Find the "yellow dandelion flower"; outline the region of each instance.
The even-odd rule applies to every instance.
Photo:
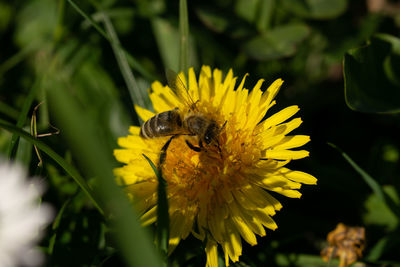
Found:
[[[294,171],[285,167],[291,160],[305,158],[310,154],[304,150],[292,150],[309,142],[309,136],[301,135],[287,135],[302,124],[301,118],[289,119],[299,111],[298,106],[290,106],[263,120],[267,112],[275,103],[274,98],[283,82],[280,78],[271,84],[264,93],[261,89],[264,80],[259,80],[251,91],[243,88],[247,74],[236,88],[237,79],[231,69],[223,80],[222,71],[203,66],[197,81],[193,68],[188,70],[188,84],[183,74],[179,74],[196,106],[196,112],[215,122],[221,130],[218,134],[216,143],[204,144],[199,152],[188,146],[187,141],[194,145],[200,144],[197,136],[181,135],[173,139],[168,147],[165,160],[161,167],[163,176],[167,183],[167,197],[169,205],[170,227],[169,252],[172,252],[179,242],[190,234],[206,243],[207,266],[218,266],[218,244],[222,247],[225,257],[225,264],[229,266],[229,260],[237,262],[242,252],[242,238],[251,245],[257,245],[256,235],[265,236],[265,228],[274,230],[278,227],[271,217],[283,206],[267,191],[272,191],[288,197],[299,198],[301,184],[316,184],[317,179],[311,175],[300,171]],[[126,192],[140,213],[143,225],[148,225],[156,222],[157,196],[158,182],[153,170],[145,159],[142,154],[147,156],[155,163],[159,162],[160,151],[170,137],[146,139],[140,137],[140,127],[131,126],[129,136],[118,138],[118,144],[123,148],[114,150],[115,158],[126,165],[114,170],[118,183],[125,186]],[[190,111],[187,100],[176,94],[168,87],[157,81],[152,84],[150,96],[156,113],[135,106],[137,113],[145,121],[159,113],[177,108],[182,118]]]

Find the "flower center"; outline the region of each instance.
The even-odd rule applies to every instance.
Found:
[[[215,192],[232,189],[241,186],[243,182],[244,173],[254,166],[254,163],[258,161],[260,157],[260,150],[254,137],[252,132],[237,129],[237,123],[234,117],[228,119],[226,125],[222,131],[217,137],[217,142],[214,142],[209,145],[203,145],[200,152],[196,152],[185,143],[188,141],[195,146],[199,146],[199,140],[197,136],[179,136],[172,141],[167,151],[167,156],[163,166],[163,175],[168,184],[168,190],[175,196],[179,196],[185,198],[185,202],[195,204],[204,199],[210,199],[206,202],[213,201]],[[225,120],[215,120],[222,126]]]

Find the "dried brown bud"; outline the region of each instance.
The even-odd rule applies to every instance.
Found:
[[[328,246],[321,251],[321,255],[324,261],[328,261],[332,258],[339,257],[340,261],[339,267],[346,267],[355,262],[362,257],[362,252],[365,246],[365,227],[351,227],[347,226],[340,222],[335,229],[328,234],[327,238]]]

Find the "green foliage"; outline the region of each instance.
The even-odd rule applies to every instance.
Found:
[[[310,31],[308,27],[301,23],[294,23],[286,25],[274,28],[274,29],[252,39],[247,42],[244,47],[245,52],[248,56],[257,60],[266,60],[279,59],[285,57],[293,56],[297,50],[297,46],[308,36]]]
[[[322,260],[320,256],[307,255],[297,254],[277,254],[276,256],[276,260],[280,267],[281,266],[293,266],[293,264],[300,267],[304,266],[304,267],[308,266],[323,267],[327,266],[327,263]],[[332,260],[330,264],[333,266],[338,266],[340,262],[336,259]]]
[[[398,265],[399,228],[400,156],[399,129],[400,71],[399,9],[387,0],[381,10],[373,10],[362,1],[330,0],[220,0],[214,1],[120,0],[82,1],[66,0],[17,0],[12,2],[0,0],[0,110],[0,156],[18,161],[26,167],[31,175],[40,174],[49,186],[42,200],[51,203],[57,211],[57,216],[40,245],[46,254],[48,266],[157,266],[165,264],[154,245],[157,234],[160,247],[165,253],[167,230],[166,208],[161,208],[158,225],[165,227],[144,229],[139,225],[136,214],[121,189],[115,185],[112,169],[120,165],[111,157],[119,136],[126,136],[130,125],[140,125],[132,104],[137,104],[151,109],[147,90],[154,79],[165,83],[165,68],[178,71],[188,65],[198,70],[203,63],[219,68],[225,73],[232,68],[236,76],[250,75],[245,86],[250,89],[258,78],[264,78],[267,84],[280,77],[286,81],[270,114],[288,105],[299,104],[304,125],[297,133],[311,135],[310,158],[297,163],[296,168],[313,174],[320,180],[317,188],[304,187],[303,199],[294,201],[275,195],[285,208],[274,217],[280,228],[258,239],[259,244],[253,247],[243,242],[243,254],[236,266],[328,266],[318,257],[327,235],[338,222],[365,227],[368,238],[364,261],[375,266]],[[205,266],[204,244],[189,235],[168,258],[170,266]],[[39,102],[37,127],[39,133],[54,132],[50,124],[60,130],[60,134],[35,139],[29,132],[33,109]],[[39,167],[34,145],[41,151],[43,166]],[[329,140],[344,150],[339,153],[326,145]],[[337,266],[339,261],[333,260],[330,266]],[[166,207],[168,202],[159,200]],[[165,194],[161,185],[160,194]]]
[[[184,71],[182,72],[186,73],[186,70],[190,67],[188,62],[189,58],[189,25],[188,16],[187,1],[185,0],[180,0],[179,11],[179,21],[180,43],[180,48],[179,67],[179,71]]]
[[[82,108],[80,108],[70,93],[60,83],[58,87],[59,88],[49,91],[49,97],[50,107],[57,123],[65,130],[63,135],[72,151],[73,155],[80,155],[76,158],[80,166],[84,166],[84,174],[88,177],[93,176],[97,178],[96,183],[96,188],[98,193],[102,199],[102,205],[106,212],[104,215],[106,220],[110,220],[109,224],[115,232],[115,236],[121,245],[121,250],[130,266],[142,266],[146,265],[153,266],[161,266],[160,261],[153,249],[149,238],[140,226],[138,219],[132,211],[129,202],[114,182],[112,176],[112,168],[114,164],[111,159],[111,153],[106,146],[100,146],[97,144],[106,144],[101,135],[96,134],[95,126],[88,124],[89,118]]]
[[[350,50],[344,57],[344,65],[346,104],[354,110],[365,112],[386,113],[400,112],[400,39],[387,34],[378,34],[373,37],[365,47]]]
[[[160,51],[164,66],[169,69],[179,70],[179,34],[177,27],[175,27],[168,21],[161,18],[153,18],[152,21],[152,26],[155,37]]]
[[[393,213],[386,203],[382,200],[378,198],[376,194],[372,194],[366,201],[365,204],[367,212],[364,217],[364,221],[369,224],[381,225],[388,228],[388,230],[393,230],[397,227],[399,218],[395,213]],[[397,205],[400,205],[396,190],[393,186],[387,186],[382,188],[387,195],[394,199]]]
[[[283,5],[289,10],[295,14],[302,17],[317,19],[329,19],[334,18],[342,14],[346,11],[347,4],[347,0],[333,0],[335,1],[329,0],[283,0]]]

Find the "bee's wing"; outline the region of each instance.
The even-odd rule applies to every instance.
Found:
[[[187,88],[177,73],[167,68],[166,73],[167,81],[169,86],[173,91],[180,99],[184,101],[187,106],[192,109],[195,108],[195,103],[191,97]]]

